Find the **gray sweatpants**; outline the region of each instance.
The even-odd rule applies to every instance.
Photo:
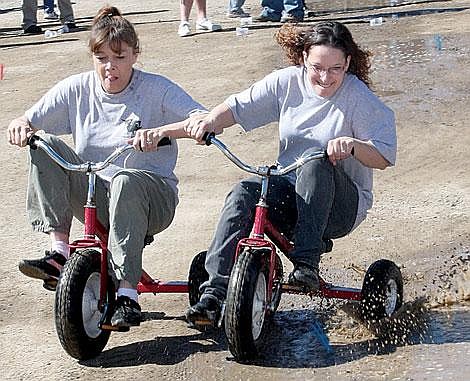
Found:
[[[108,247],[109,271],[115,282],[125,280],[136,286],[140,279],[142,268],[142,254],[145,237],[159,233],[169,226],[174,216],[176,205],[176,196],[173,190],[160,176],[148,171],[129,169],[122,169],[113,176],[109,191],[104,180],[97,178],[96,187],[96,199],[98,220],[109,229]],[[73,216],[83,223],[84,211],[87,195],[88,177],[83,173],[67,171],[52,161],[43,150],[30,150],[30,167],[27,197],[27,211],[34,230],[47,233],[54,231],[69,234]],[[46,135],[42,138],[49,143],[61,156],[71,163],[79,163],[83,162],[71,148],[56,136]]]
[[[24,30],[33,25],[37,25],[37,11],[38,7],[37,0],[23,0],[22,10],[23,12],[23,22],[22,26]],[[57,0],[60,16],[60,20],[62,24],[69,23],[74,23],[74,18],[73,9],[71,4],[71,0]]]

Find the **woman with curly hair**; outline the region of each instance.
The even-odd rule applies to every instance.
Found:
[[[276,35],[276,39],[292,65],[269,74],[246,90],[231,96],[203,117],[190,118],[185,128],[187,133],[200,142],[205,132],[222,133],[224,129],[238,123],[247,131],[277,121],[279,128],[279,150],[278,163],[285,167],[310,150],[326,149],[328,159],[311,161],[286,177],[272,177],[268,194],[269,204],[276,206],[269,210],[269,218],[287,237],[291,238],[295,246],[288,256],[295,266],[287,281],[315,292],[319,287],[319,264],[321,254],[325,252],[327,241],[347,235],[363,221],[372,205],[372,181],[374,168],[383,169],[394,164],[396,156],[396,134],[394,113],[379,100],[369,88],[369,53],[358,46],[346,26],[338,22],[325,21],[305,28],[285,24]],[[201,286],[203,292],[200,301],[186,312],[190,324],[203,319],[216,320],[219,316],[225,296],[237,243],[240,239],[249,235],[260,190],[260,179],[256,177],[241,181],[227,196],[213,240],[207,252],[206,267],[210,279]]]

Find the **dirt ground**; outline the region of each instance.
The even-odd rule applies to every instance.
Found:
[[[148,319],[138,328],[126,333],[113,334],[103,353],[95,359],[79,363],[64,352],[55,333],[53,312],[54,294],[43,289],[38,281],[26,278],[16,269],[19,259],[39,256],[48,244],[47,237],[32,233],[25,214],[26,150],[8,146],[5,137],[0,139],[1,189],[4,201],[0,210],[0,252],[0,379],[85,379],[254,380],[258,379],[411,380],[468,380],[470,347],[470,181],[468,158],[470,151],[469,115],[470,103],[470,1],[379,2],[381,1],[312,1],[307,3],[312,14],[306,20],[306,25],[325,18],[346,22],[359,43],[373,52],[373,79],[375,92],[396,112],[399,143],[397,166],[375,174],[375,204],[366,222],[346,238],[336,241],[333,251],[322,259],[322,273],[328,281],[360,288],[364,270],[375,260],[387,257],[400,265],[405,281],[404,339],[399,344],[374,337],[354,320],[339,303],[324,303],[304,297],[285,295],[268,338],[265,354],[256,364],[242,365],[233,361],[222,333],[190,330],[181,318],[188,304],[187,295],[144,295],[139,298]],[[236,36],[238,21],[225,18],[226,2],[209,1],[209,16],[223,25],[223,32],[209,34],[201,33],[182,39],[177,36],[178,2],[166,0],[113,1],[137,27],[143,48],[138,67],[168,76],[209,108],[285,63],[273,39],[278,23],[256,24],[245,37]],[[91,19],[103,2],[82,0],[73,5],[80,31],[47,40],[42,36],[20,36],[21,1],[2,0],[0,7],[0,63],[4,64],[4,79],[0,81],[1,106],[0,123],[5,131],[10,120],[20,115],[59,79],[92,68],[86,45]],[[245,176],[212,147],[201,147],[188,140],[181,142],[177,173],[180,179],[180,203],[174,223],[145,250],[144,267],[149,273],[165,280],[185,280],[192,256],[208,246],[224,197],[234,183]],[[221,137],[241,157],[254,164],[273,163],[278,148],[275,124],[246,135],[234,127]],[[323,321],[334,353],[327,354],[311,324],[317,319]],[[257,1],[247,0],[245,9],[256,15],[260,9]],[[383,24],[371,26],[368,19],[383,16]],[[43,27],[59,27],[56,23],[43,23],[41,11],[38,17]],[[76,223],[73,235],[78,238],[81,227]],[[291,265],[285,260],[286,273]]]

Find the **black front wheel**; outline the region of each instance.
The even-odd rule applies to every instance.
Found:
[[[389,317],[400,308],[403,302],[403,281],[401,273],[397,265],[391,261],[382,259],[373,263],[368,270],[363,281],[361,307],[361,315],[364,321],[371,323],[375,323],[384,318]]]
[[[232,270],[228,288],[225,311],[225,331],[230,351],[237,361],[247,361],[257,356],[259,348],[263,341],[266,332],[267,318],[270,311],[268,298],[269,250],[255,250],[247,248],[240,254]]]
[[[65,264],[57,286],[55,301],[55,325],[62,346],[69,355],[80,360],[90,359],[98,355],[106,345],[110,335],[110,331],[102,330],[99,326],[102,314],[98,307],[100,292],[100,282],[101,276],[100,271],[101,255],[97,250],[87,249],[80,252],[75,252]],[[108,282],[107,302],[112,302],[114,298],[114,286],[110,278]]]

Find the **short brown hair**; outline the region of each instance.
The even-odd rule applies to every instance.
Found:
[[[92,24],[91,32],[88,45],[91,52],[94,53],[100,50],[103,45],[107,43],[113,52],[120,53],[121,51],[121,43],[124,42],[133,49],[134,53],[140,53],[140,48],[139,39],[132,23],[125,19],[117,8],[112,6],[105,6],[99,10],[97,14],[94,18]]]

